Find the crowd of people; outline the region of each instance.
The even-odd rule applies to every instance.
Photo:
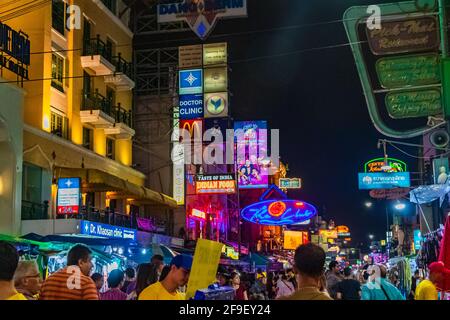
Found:
[[[118,269],[111,271],[107,276],[105,285],[105,276],[98,273],[91,274],[93,269],[92,252],[88,246],[78,244],[72,247],[67,254],[67,266],[55,272],[44,280],[35,261],[19,261],[19,255],[15,247],[5,242],[0,242],[0,300],[185,300],[185,294],[193,261],[192,256],[182,254],[174,257],[169,265],[165,265],[163,257],[155,254],[149,263],[140,264],[137,269],[127,268],[124,272]],[[353,269],[347,265],[343,270],[335,260],[328,264],[328,270],[324,270],[326,255],[322,248],[313,244],[306,244],[297,248],[294,257],[294,268],[284,271],[267,273],[260,269],[255,273],[247,273],[234,269],[222,270],[217,275],[217,287],[234,288],[234,300],[403,300],[407,299],[424,300],[438,300],[437,288],[443,279],[444,265],[438,262],[432,263],[429,267],[429,279],[421,279],[417,271],[412,278],[413,285],[408,297],[404,297],[394,283],[387,279],[387,268],[383,265],[375,264]]]

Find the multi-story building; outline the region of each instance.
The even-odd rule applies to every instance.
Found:
[[[24,105],[22,203],[21,210],[15,210],[13,221],[22,219],[21,230],[18,223],[10,231],[15,234],[32,232],[44,234],[73,232],[73,223],[67,217],[57,212],[57,182],[59,178],[81,178],[82,203],[85,217],[92,217],[114,223],[108,217],[111,211],[128,226],[133,225],[129,215],[138,216],[144,204],[169,209],[177,206],[171,197],[144,187],[146,176],[133,168],[132,147],[134,134],[132,114],[134,80],[132,60],[133,54],[133,34],[128,26],[129,12],[122,0],[55,0],[40,2],[33,5],[18,1],[0,9],[0,19],[16,30],[21,30],[29,36],[31,51],[29,78],[23,85],[26,95]]]

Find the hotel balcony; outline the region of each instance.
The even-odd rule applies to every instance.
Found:
[[[80,114],[81,122],[94,126],[95,128],[106,129],[114,127],[116,121],[111,101],[107,99],[99,93],[97,89],[94,93],[90,92],[83,92],[83,97],[81,109]]]
[[[108,75],[105,76],[105,83],[111,85],[115,87],[116,91],[120,92],[121,91],[129,91],[135,88],[135,83],[133,80],[133,64],[129,62],[122,58],[120,52],[119,55],[112,58],[112,62],[116,69],[114,74]]]
[[[105,129],[105,134],[113,136],[119,140],[129,140],[135,135],[135,131],[132,127],[132,110],[128,111],[122,108],[119,102],[118,106],[114,107],[112,112],[115,118],[115,122],[113,126]]]
[[[81,59],[81,63],[86,72],[93,76],[104,76],[113,74],[116,72],[116,68],[114,64],[110,48],[101,40],[98,34],[97,37],[85,42]]]

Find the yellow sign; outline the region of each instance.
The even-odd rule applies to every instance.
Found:
[[[311,235],[311,242],[315,244],[319,244],[320,242],[320,236],[318,235]]]
[[[201,68],[203,63],[202,58],[202,45],[192,45],[190,46],[185,46],[179,47],[179,68],[182,69]]]
[[[194,255],[192,267],[187,288],[186,299],[188,300],[195,296],[196,291],[200,289],[205,289],[215,282],[218,267],[223,246],[222,243],[202,239],[198,239]]]
[[[228,91],[228,76],[227,67],[220,67],[218,68],[210,68],[204,69],[204,92],[207,93],[225,92]]]
[[[384,240],[379,241],[381,242],[381,246],[386,246],[386,241]]]
[[[299,246],[303,244],[303,232],[295,231],[285,231],[284,234],[284,249],[287,250],[294,250],[298,248]]]
[[[204,45],[203,54],[203,60],[204,66],[218,65],[222,65],[227,64],[228,55],[227,50],[227,43],[216,43],[212,44],[208,44]]]
[[[324,238],[329,238],[336,239],[338,238],[338,234],[336,229],[332,229],[334,230],[319,230],[319,234]]]

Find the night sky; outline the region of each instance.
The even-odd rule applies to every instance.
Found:
[[[379,239],[385,238],[386,218],[384,205],[379,204],[369,211],[363,206],[364,202],[370,199],[368,192],[358,190],[357,175],[366,161],[383,155],[382,150],[377,150],[377,140],[382,137],[371,123],[350,47],[327,49],[249,61],[244,60],[288,53],[313,48],[342,44],[348,42],[343,23],[339,22],[311,27],[297,28],[285,31],[271,31],[245,34],[252,31],[341,20],[346,9],[354,5],[366,5],[384,3],[380,1],[357,1],[329,0],[321,1],[299,0],[249,0],[249,18],[245,21],[232,20],[220,23],[209,41],[228,40],[231,53],[231,66],[232,116],[238,120],[267,119],[271,128],[280,129],[282,161],[289,163],[289,176],[303,178],[303,190],[288,194],[292,197],[310,202],[316,205],[327,220],[333,218],[337,224],[349,225],[354,240],[364,241],[371,232]],[[413,165],[414,159],[402,156],[391,149],[388,156],[398,157]],[[222,33],[231,33],[228,37],[214,37]]]

